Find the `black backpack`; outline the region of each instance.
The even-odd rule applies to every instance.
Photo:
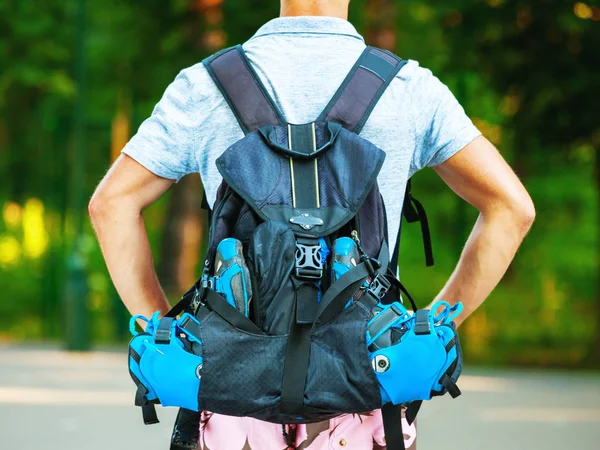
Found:
[[[367,349],[365,330],[376,305],[399,301],[403,287],[396,278],[399,240],[390,256],[385,206],[376,181],[386,153],[358,135],[379,99],[406,62],[386,50],[367,47],[321,115],[313,123],[298,125],[288,124],[267,93],[240,46],[218,52],[203,62],[237,119],[246,136],[228,148],[215,162],[223,178],[210,218],[208,248],[202,277],[167,316],[173,317],[183,311],[193,314],[204,325],[200,328],[190,321],[201,341],[203,362],[199,398],[199,409],[234,416],[245,416],[282,424],[317,422],[348,413],[359,413],[382,408],[388,449],[404,448],[400,420],[400,406],[384,405]],[[232,237],[242,242],[251,277],[253,297],[250,315],[245,315],[225,301],[210,283],[217,244]],[[340,236],[352,236],[361,250],[361,260],[336,282],[329,280],[322,264],[320,238],[330,246]],[[422,206],[410,195],[410,184],[405,197],[404,214],[409,221],[421,221],[428,265],[433,263],[426,218]],[[196,439],[199,413],[181,409],[173,438],[180,444]],[[413,407],[411,421],[419,407]]]

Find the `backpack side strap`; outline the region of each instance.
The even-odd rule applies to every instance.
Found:
[[[285,124],[285,120],[252,67],[241,45],[225,49],[204,60],[203,64],[230,107],[245,134],[252,132],[262,126],[269,125],[280,125]]]
[[[372,111],[385,90],[400,70],[407,62],[390,52],[372,47],[367,47],[357,61],[334,96],[319,117],[318,121],[331,121],[339,123],[345,128],[357,134],[361,131]]]
[[[395,275],[398,268],[398,262],[402,228],[402,216],[410,223],[419,222],[421,226],[421,230],[425,255],[426,267],[434,266],[434,261],[431,237],[427,215],[423,205],[412,195],[411,188],[411,178],[407,182],[401,218],[396,241],[390,267]]]

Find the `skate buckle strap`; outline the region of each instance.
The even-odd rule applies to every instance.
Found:
[[[383,298],[391,286],[390,282],[385,276],[381,274],[377,274],[373,279],[370,284],[366,291],[370,295],[376,300],[379,301]]]
[[[415,317],[415,322],[414,331],[416,335],[426,335],[431,333],[431,328],[429,318],[429,310],[426,309],[416,310]]]
[[[157,329],[155,333],[155,344],[169,344],[171,337],[171,325],[175,319],[171,317],[165,317],[161,318]]]
[[[298,279],[303,280],[320,280],[323,275],[323,264],[321,256],[321,246],[318,240],[302,238],[298,238],[296,243],[295,262],[295,274]]]

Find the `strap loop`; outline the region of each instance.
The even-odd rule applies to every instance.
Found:
[[[431,328],[430,324],[429,315],[430,311],[426,309],[422,309],[415,312],[415,320],[414,331],[416,335],[426,335],[431,334]]]
[[[154,404],[148,403],[142,406],[141,405],[143,420],[145,425],[157,424],[159,421]]]
[[[452,380],[448,374],[446,372],[442,378],[441,383],[447,391],[450,394],[452,398],[456,398],[462,394],[459,388],[456,383]]]
[[[171,317],[164,317],[160,319],[158,327],[155,333],[154,339],[156,344],[169,344],[171,337],[171,328],[173,323],[175,319]]]

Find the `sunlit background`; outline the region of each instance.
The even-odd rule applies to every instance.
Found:
[[[87,215],[87,203],[95,186],[177,73],[217,50],[247,40],[262,23],[278,14],[277,0],[170,0],[120,1],[66,0],[52,2],[0,1],[0,315],[0,340],[8,343],[53,342],[72,349],[86,349],[93,345],[123,344],[127,338],[127,314],[113,288]],[[350,19],[371,45],[387,48],[430,69],[450,87],[479,128],[501,150],[531,192],[538,210],[536,224],[501,284],[479,312],[461,329],[468,363],[526,366],[598,367],[600,358],[600,294],[598,290],[600,151],[600,6],[595,2],[520,0],[449,0],[442,2],[406,0],[352,0]],[[430,301],[449,276],[477,214],[442,185],[429,169],[414,177],[414,193],[426,206],[432,226],[436,267],[425,269],[418,225],[405,225],[400,263],[404,282],[422,306]],[[194,282],[206,232],[205,216],[200,210],[202,187],[198,176],[187,176],[144,213],[160,280],[173,303]]]

